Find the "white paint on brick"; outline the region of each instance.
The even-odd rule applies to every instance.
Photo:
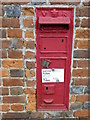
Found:
[[[72,53],[71,66],[71,78],[69,87],[71,88],[72,79],[72,75],[73,65],[73,59],[74,47],[75,35],[75,31],[76,33],[75,28],[75,21],[76,17],[75,19],[76,13],[76,8],[74,8],[74,17],[73,21],[74,25],[73,32],[73,36],[72,49]],[[69,92],[69,100],[70,101],[71,95]],[[69,102],[69,110],[70,108],[70,104],[72,103]]]
[[[23,56],[25,56],[26,47],[23,46]]]

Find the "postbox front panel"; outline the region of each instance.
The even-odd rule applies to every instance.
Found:
[[[71,8],[66,9],[64,8],[37,8],[36,11],[36,46],[37,54],[36,52],[37,77],[37,110],[64,110],[68,109],[69,101],[69,87],[70,79],[71,71],[70,73],[71,67],[70,68],[71,64],[72,43],[73,33],[73,9]]]

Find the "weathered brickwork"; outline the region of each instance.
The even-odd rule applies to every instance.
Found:
[[[34,0],[7,0],[3,0],[0,4],[0,111],[3,119],[7,118],[14,119],[28,119],[33,118],[35,119],[52,118],[56,119],[61,118],[72,118],[83,119],[88,119],[90,116],[90,78],[89,74],[90,70],[88,69],[90,60],[90,55],[88,50],[90,49],[90,23],[89,25],[90,17],[89,11],[90,7],[89,8],[90,4],[89,0]],[[74,37],[73,51],[72,64],[73,62],[72,69],[72,73],[70,86],[69,103],[69,109],[66,111],[37,111],[36,108],[36,99],[37,95],[36,90],[36,44],[35,21],[35,9],[37,5],[41,7],[45,6],[46,7],[52,7],[53,5],[59,7],[74,7],[75,9],[75,26],[74,33],[75,39]]]

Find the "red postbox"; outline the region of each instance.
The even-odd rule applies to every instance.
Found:
[[[36,63],[37,68],[36,73],[37,77],[37,110],[64,110],[68,109],[69,103],[69,86],[71,74],[71,63],[73,36],[73,27],[74,9],[72,8],[36,8],[36,52]]]

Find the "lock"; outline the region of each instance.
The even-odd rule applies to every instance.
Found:
[[[44,94],[49,95],[53,95],[55,92],[55,85],[44,85]]]

